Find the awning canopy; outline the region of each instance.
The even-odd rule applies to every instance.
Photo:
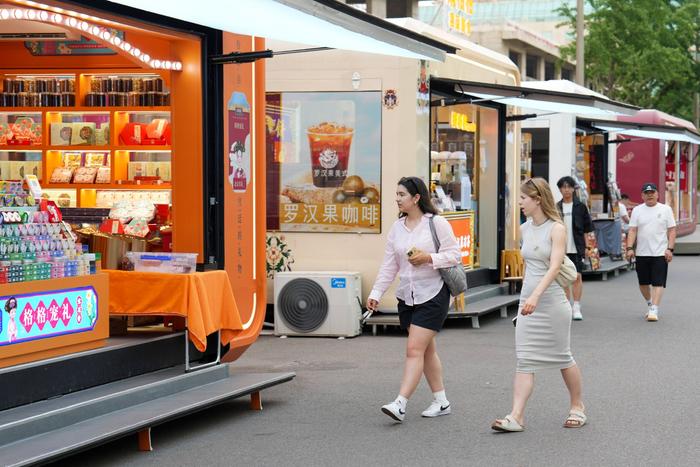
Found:
[[[687,143],[700,144],[700,134],[686,128],[663,125],[644,124],[628,122],[624,122],[600,120],[586,120],[585,123],[597,129],[611,133],[615,133],[630,136],[652,139],[687,142]]]
[[[454,47],[426,37],[365,13],[335,0],[208,0],[201,2],[190,0],[109,0],[115,3],[211,28],[234,33],[267,38],[308,45],[412,58],[444,61],[446,53],[456,53]]]
[[[519,86],[513,86],[444,79],[434,80],[430,81],[434,89],[437,81],[440,89],[445,90],[454,95],[466,96],[472,104],[481,101],[490,101],[507,105],[548,112],[578,114],[594,116],[613,115],[632,115],[639,111],[638,107],[614,101],[595,95],[579,94],[528,88]]]

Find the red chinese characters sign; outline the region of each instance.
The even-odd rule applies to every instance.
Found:
[[[461,250],[462,260],[463,265],[467,268],[473,267],[473,263],[474,253],[473,249],[474,229],[474,215],[472,211],[465,211],[457,214],[445,216],[452,227],[454,233]]]

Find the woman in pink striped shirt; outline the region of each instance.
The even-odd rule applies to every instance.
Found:
[[[450,295],[438,269],[458,265],[461,261],[461,252],[451,227],[446,219],[437,215],[425,183],[419,177],[405,177],[399,180],[396,192],[396,201],[400,212],[399,218],[393,225],[388,235],[384,259],[367,302],[367,309],[376,310],[379,300],[398,274],[400,281],[396,292],[401,327],[408,330],[405,366],[399,394],[396,400],[382,407],[383,412],[398,422],[403,421],[407,403],[424,373],[434,396],[432,404],[421,414],[425,417],[434,417],[450,414],[451,408],[445,394],[441,362],[437,353],[435,337],[441,329],[449,309]],[[430,217],[432,216],[440,247],[436,252],[430,228]]]

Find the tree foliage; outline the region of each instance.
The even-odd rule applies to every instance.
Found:
[[[593,11],[585,17],[586,36],[584,44],[586,81],[589,87],[611,98],[646,108],[654,108],[693,121],[694,94],[700,91],[700,65],[697,60],[697,52],[700,42],[700,0],[587,0]],[[574,31],[576,23],[576,9],[563,5],[559,10],[568,20]],[[576,45],[575,41],[561,49],[563,58],[575,58]]]

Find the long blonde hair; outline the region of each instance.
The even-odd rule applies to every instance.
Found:
[[[540,201],[540,206],[545,216],[555,222],[564,224],[554,200],[554,198],[550,187],[547,181],[540,177],[534,177],[524,182],[521,187],[521,191],[527,196]]]

